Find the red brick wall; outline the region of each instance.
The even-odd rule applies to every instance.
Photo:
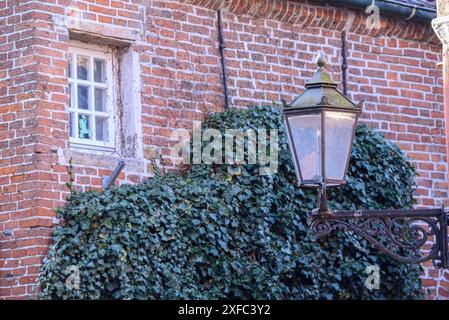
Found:
[[[0,297],[33,295],[33,287],[42,259],[50,240],[49,220],[36,218],[39,212],[35,186],[41,177],[36,170],[36,160],[38,149],[36,148],[37,112],[39,79],[37,72],[38,59],[34,52],[35,36],[34,29],[37,15],[30,1],[11,1],[1,0],[0,5]]]
[[[67,16],[79,16],[84,21],[97,23],[103,26],[118,26],[136,34],[137,39],[131,47],[138,53],[141,73],[142,133],[144,157],[129,160],[120,181],[134,183],[151,174],[148,158],[161,154],[165,165],[170,166],[170,135],[174,128],[192,128],[192,120],[201,120],[207,112],[223,111],[223,91],[217,37],[217,10],[222,1],[214,0],[118,1],[112,0],[46,0],[37,2],[0,0],[0,231],[11,230],[11,235],[0,234],[0,297],[32,298],[39,265],[45,254],[54,217],[54,208],[62,204],[69,190],[65,184],[70,181],[68,161],[73,157],[72,174],[75,188],[100,188],[102,175],[109,174],[119,157],[74,155],[68,149],[68,133],[66,61],[69,33],[65,23]],[[399,144],[414,162],[419,174],[417,200],[417,207],[438,206],[447,200],[446,157],[443,114],[441,68],[436,64],[441,61],[440,46],[430,27],[383,17],[381,30],[366,30],[364,13],[329,7],[324,8],[302,1],[234,0],[224,9],[223,22],[230,97],[233,108],[277,102],[282,98],[289,101],[302,92],[304,84],[314,70],[313,57],[317,51],[324,50],[330,59],[329,68],[336,81],[341,81],[341,33],[347,29],[348,57],[348,95],[354,100],[366,99],[364,121],[384,132],[388,138]],[[449,286],[444,273],[428,268],[424,269],[423,280],[431,298],[449,296]]]

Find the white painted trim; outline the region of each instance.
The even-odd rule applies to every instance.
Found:
[[[85,144],[86,143],[71,142],[71,145],[70,145],[72,149],[81,149],[86,150],[84,149],[90,150],[106,152],[113,154],[115,150],[115,148],[106,146],[97,145]]]
[[[70,137],[70,145],[79,148],[93,149],[101,151],[109,150],[115,150],[116,140],[116,132],[115,128],[116,118],[116,99],[115,95],[116,89],[115,83],[118,80],[114,78],[113,67],[113,56],[109,48],[96,45],[90,45],[77,41],[70,41],[69,53],[72,57],[72,71],[71,69],[72,78],[67,79],[72,86],[71,98],[71,107],[68,108],[68,112],[73,113],[76,120],[74,130],[77,135],[79,130],[78,125],[78,117],[79,113],[89,115],[91,119],[92,139],[81,139],[76,137]],[[76,88],[77,84],[83,84],[89,87],[89,100],[90,110],[77,109],[77,92]],[[108,117],[108,142],[100,141],[96,141],[96,129],[95,116]],[[77,80],[76,56],[81,55],[89,57],[89,80]],[[94,74],[93,65],[94,59],[100,59],[105,61],[106,75],[106,84],[94,82]],[[106,100],[108,111],[104,112],[95,110],[94,89],[99,88],[107,89]]]

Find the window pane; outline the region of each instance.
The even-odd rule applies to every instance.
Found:
[[[98,111],[107,112],[106,89],[95,88],[95,110]]]
[[[79,128],[78,130],[79,132],[78,137],[82,139],[92,139],[91,120],[89,115],[84,115],[80,114],[78,118],[78,124]]]
[[[355,115],[353,114],[342,112],[333,112],[327,111],[325,114],[325,124],[326,146],[326,178],[343,180],[350,150],[354,126],[355,124]]]
[[[89,80],[89,58],[87,57],[78,55],[77,58],[77,78],[83,80]]]
[[[100,83],[105,83],[106,81],[105,62],[104,60],[96,59],[94,59],[94,81]]]
[[[96,51],[83,48],[78,51],[75,49],[67,54],[67,73],[69,81],[69,101],[67,102],[70,121],[69,128],[71,140],[75,139],[75,142],[79,142],[84,145],[102,145],[98,142],[104,142],[112,145],[115,140],[111,133],[116,131],[113,127],[112,117],[113,107],[111,104],[112,100],[110,96],[112,67],[111,57],[101,56]]]
[[[321,172],[322,167],[321,160],[321,114],[312,114],[308,115],[292,116],[289,120],[290,128],[292,137],[290,137],[295,148],[296,154],[299,164],[302,177],[303,180],[315,180],[320,179],[322,175]]]
[[[70,125],[70,137],[73,137],[74,139],[76,130],[75,123],[75,117],[74,113],[71,112],[69,116],[70,117],[69,121]]]
[[[96,140],[101,141],[107,142],[109,141],[108,130],[108,118],[101,117],[97,117],[95,118],[96,132]]]
[[[73,64],[73,55],[71,54],[69,54],[68,59],[68,76],[69,78],[73,78],[73,74],[72,70]]]
[[[89,87],[87,86],[82,85],[78,85],[78,108],[81,109],[85,109],[85,110],[89,109]]]

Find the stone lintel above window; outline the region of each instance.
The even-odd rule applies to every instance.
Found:
[[[84,20],[80,21],[77,19],[68,17],[67,22],[67,26],[71,40],[77,40],[102,45],[121,47],[126,47],[131,45],[136,42],[141,40],[141,36],[138,30],[116,26],[98,23]]]

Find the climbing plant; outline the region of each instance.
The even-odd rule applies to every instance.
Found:
[[[371,249],[365,241],[350,233],[336,232],[325,239],[316,239],[309,228],[308,213],[316,207],[316,196],[314,192],[298,188],[280,117],[280,112],[275,106],[231,111],[211,115],[204,123],[204,128],[215,128],[222,132],[230,128],[279,130],[279,163],[275,174],[260,175],[260,164],[232,164],[195,165],[185,174],[157,174],[143,183],[136,185],[125,185],[102,192],[72,192],[66,206],[57,210],[64,223],[54,230],[54,242],[45,261],[40,278],[42,298],[77,299],[416,299],[422,297],[418,266],[399,264]],[[415,171],[398,147],[364,125],[360,125],[357,130],[346,185],[330,190],[330,206],[336,209],[353,209],[406,208],[412,206]],[[380,288],[371,290],[365,286],[366,267],[377,264],[380,269]],[[79,276],[78,286],[67,286],[66,282],[76,268]]]

